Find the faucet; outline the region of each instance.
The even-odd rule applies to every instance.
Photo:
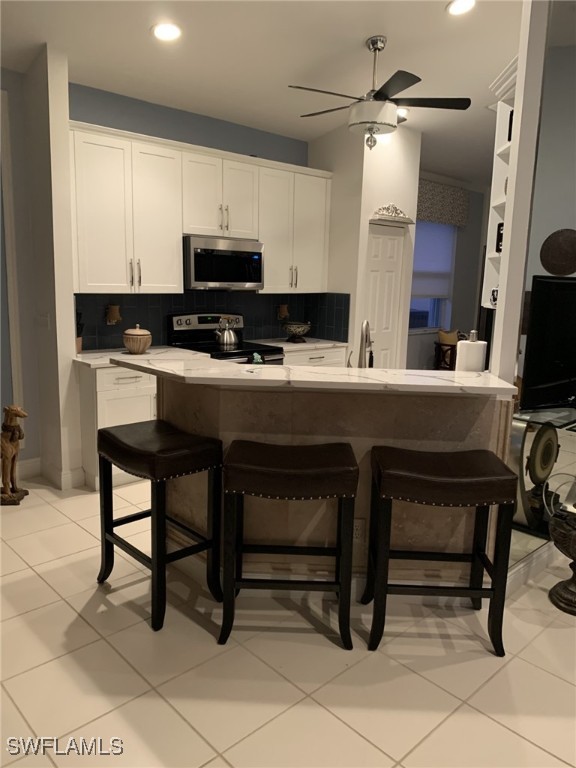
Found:
[[[368,320],[363,320],[361,328],[360,351],[359,350],[358,368],[373,367],[373,357],[371,349],[372,345],[370,335],[370,328]],[[367,362],[367,351],[370,350],[369,358]]]

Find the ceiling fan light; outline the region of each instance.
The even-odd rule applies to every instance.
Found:
[[[360,101],[352,104],[349,110],[349,119],[348,126],[351,131],[362,133],[376,134],[389,133],[395,130],[397,126],[396,106],[391,102],[380,102],[367,100],[369,101]]]
[[[397,117],[400,118],[407,118],[409,110],[406,108],[397,108]]]
[[[176,25],[172,23],[160,23],[152,27],[152,32],[156,38],[162,41],[169,42],[178,39],[181,35],[181,29]]]
[[[461,15],[466,13],[470,11],[475,5],[476,0],[452,0],[446,8],[449,14],[454,15]]]

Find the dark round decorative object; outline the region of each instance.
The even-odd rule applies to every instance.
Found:
[[[571,560],[570,566],[573,576],[569,579],[559,582],[549,590],[549,599],[559,610],[572,615],[576,615],[576,514],[563,511],[553,513],[549,523],[550,535],[556,547]]]
[[[540,251],[540,260],[545,270],[550,274],[557,276],[566,276],[576,272],[576,230],[572,229],[561,229],[554,232],[548,236],[542,245]]]

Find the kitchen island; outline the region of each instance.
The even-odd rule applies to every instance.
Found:
[[[240,365],[200,357],[182,350],[167,349],[160,354],[141,356],[121,354],[109,356],[111,363],[155,375],[158,381],[158,416],[187,431],[220,438],[226,448],[233,439],[247,439],[275,443],[303,444],[346,441],[351,443],[361,471],[355,512],[359,537],[355,540],[354,565],[356,573],[364,572],[366,534],[370,493],[370,448],[376,444],[389,444],[406,448],[444,451],[485,448],[507,459],[515,387],[487,373],[246,365]],[[246,537],[254,542],[331,544],[335,533],[335,502],[331,499],[314,502],[278,501],[246,497]],[[462,549],[472,535],[473,511],[450,508],[431,508],[396,502],[392,546],[443,551]],[[195,475],[169,481],[168,500],[170,512],[200,527],[204,505],[204,482]],[[272,563],[262,555],[246,556],[247,569],[255,573],[287,572],[296,575],[321,573],[326,566],[320,558],[290,558]],[[418,578],[424,572],[447,578],[465,577],[465,566],[458,564],[426,564],[394,562],[392,577],[402,572],[402,578]]]

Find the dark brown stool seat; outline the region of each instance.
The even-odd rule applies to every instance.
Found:
[[[349,627],[354,503],[359,471],[351,446],[347,443],[312,445],[280,445],[241,440],[232,442],[224,459],[223,481],[224,495],[223,622],[218,643],[225,644],[233,627],[235,595],[240,588],[283,589],[301,589],[338,592],[339,598],[339,629],[344,647],[351,650],[352,644]],[[243,535],[244,495],[287,500],[338,499],[337,541],[335,547],[292,545],[245,544]],[[305,555],[332,557],[335,561],[335,580],[308,580],[243,578],[243,553]]]
[[[160,419],[98,429],[98,443],[100,482],[101,542],[102,551],[101,568],[97,578],[100,583],[108,578],[114,566],[114,545],[118,547],[151,570],[152,580],[152,629],[157,630],[163,626],[166,603],[166,564],[203,551],[207,551],[207,584],[216,601],[222,601],[220,578],[222,442],[217,439],[189,434]],[[206,536],[166,514],[166,480],[205,471],[208,475],[207,530]],[[151,509],[117,518],[113,517],[112,464],[131,474],[151,481]],[[152,554],[148,556],[113,530],[118,527],[147,517],[151,517],[151,532]],[[198,543],[167,553],[166,533],[167,523]]]
[[[488,631],[497,656],[505,655],[502,639],[502,628],[512,523],[518,477],[492,452],[485,450],[446,452],[416,451],[376,445],[371,452],[372,488],[367,582],[362,602],[366,604],[374,599],[373,618],[369,641],[369,650],[376,650],[384,632],[387,594],[401,594],[470,597],[474,608],[480,610],[482,597],[490,599]],[[393,499],[432,506],[475,507],[475,524],[472,551],[468,553],[443,553],[426,551],[390,550],[392,507]],[[469,562],[471,566],[468,586],[446,586],[388,583],[389,559]],[[486,555],[489,505],[498,505],[495,544],[493,562]],[[484,570],[490,575],[491,587],[483,587]]]

